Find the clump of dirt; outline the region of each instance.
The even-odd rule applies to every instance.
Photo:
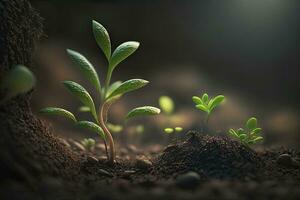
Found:
[[[254,178],[259,169],[263,166],[260,156],[256,152],[237,141],[231,140],[230,138],[223,136],[215,136],[201,135],[195,132],[190,132],[188,139],[176,143],[168,146],[156,160],[157,164],[157,169],[162,176],[167,176],[180,174],[189,171],[194,171],[207,178],[227,178],[232,179],[236,178],[240,179],[245,178]]]

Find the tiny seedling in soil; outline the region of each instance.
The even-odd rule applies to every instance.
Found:
[[[195,107],[200,110],[206,113],[205,123],[207,126],[209,118],[213,110],[223,102],[225,98],[225,96],[221,95],[219,95],[210,99],[207,93],[205,93],[201,96],[203,97],[193,96],[192,99],[195,104],[196,104]]]
[[[1,91],[3,91],[6,93],[0,102],[2,103],[20,94],[21,94],[25,93],[29,91],[35,86],[36,80],[36,79],[33,73],[26,67],[22,65],[18,65],[14,67],[5,75],[5,76],[1,82]]]
[[[244,144],[248,146],[254,144],[263,140],[263,138],[264,137],[260,136],[262,129],[258,127],[257,126],[257,119],[254,117],[252,117],[246,122],[245,129],[241,128],[237,129],[238,130],[230,129],[228,132],[229,135],[239,140]]]
[[[95,21],[92,21],[93,32],[97,44],[103,52],[108,63],[108,68],[104,85],[100,85],[100,80],[96,71],[92,64],[88,61],[86,57],[75,51],[67,49],[67,52],[74,64],[85,77],[95,88],[100,99],[98,110],[96,107],[93,99],[87,90],[79,84],[73,81],[64,81],[63,83],[69,92],[79,99],[83,105],[79,110],[89,112],[93,115],[94,122],[86,121],[78,121],[74,115],[69,111],[61,108],[51,107],[45,108],[41,110],[41,113],[65,116],[73,121],[76,126],[91,130],[99,134],[104,141],[105,146],[107,147],[107,141],[109,146],[109,155],[106,147],[106,152],[108,157],[109,163],[114,163],[116,155],[115,143],[111,133],[107,126],[107,117],[110,106],[116,101],[120,99],[124,94],[143,87],[149,83],[148,81],[141,79],[131,79],[124,82],[118,81],[111,84],[112,73],[119,64],[136,51],[139,46],[139,42],[131,41],[122,43],[112,52],[111,47],[111,43],[109,35],[106,29],[99,23]],[[155,115],[160,113],[160,109],[149,106],[142,107],[139,107],[132,110],[127,114],[126,119],[143,115]]]
[[[81,142],[81,143],[85,148],[85,149],[89,151],[93,151],[95,147],[96,143],[96,141],[94,139],[90,138],[84,138]]]
[[[168,118],[172,116],[174,112],[175,104],[172,98],[168,96],[161,96],[159,99],[159,104],[160,108],[164,114],[166,114]],[[174,133],[175,132],[179,132],[183,131],[183,128],[181,127],[177,127],[173,128],[167,127],[168,128],[164,128],[164,132],[168,134]],[[171,120],[168,120],[171,125]]]

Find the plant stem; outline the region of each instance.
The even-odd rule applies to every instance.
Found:
[[[99,123],[105,134],[109,144],[109,161],[112,165],[115,161],[115,154],[116,156],[114,142],[112,135],[106,126],[105,121],[104,123],[104,118],[103,118],[105,113],[103,112],[105,112],[104,107],[105,109],[105,103],[103,104],[102,105],[100,110]]]

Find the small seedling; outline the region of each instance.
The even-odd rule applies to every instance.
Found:
[[[81,142],[81,143],[85,148],[86,150],[93,151],[95,147],[96,141],[94,139],[90,138],[84,138]]]
[[[160,108],[165,115],[166,115],[167,123],[170,124],[174,124],[174,122],[172,122],[173,117],[175,116],[174,114],[175,104],[172,98],[168,96],[161,96],[158,101]],[[166,129],[165,127],[163,131],[168,134],[176,132],[180,132],[184,130],[183,129],[182,127],[177,127],[173,128],[167,127]]]
[[[258,127],[257,126],[257,119],[254,117],[252,117],[246,122],[245,129],[241,128],[237,129],[238,130],[230,129],[228,132],[229,135],[239,140],[244,144],[248,146],[249,145],[255,144],[263,140],[263,138],[264,137],[260,136],[262,129]]]
[[[209,117],[213,110],[223,102],[225,98],[223,95],[219,95],[210,99],[207,93],[204,93],[202,97],[202,98],[197,96],[193,96],[192,98],[193,102],[197,105],[195,107],[200,110],[206,113],[205,125],[206,123],[207,125],[209,118]]]
[[[1,101],[1,103],[6,101],[20,94],[25,93],[31,90],[35,85],[36,79],[33,73],[26,67],[22,65],[18,65],[14,67],[13,67],[3,79],[1,82],[1,90],[6,91],[5,95]]]
[[[79,108],[82,111],[89,112],[93,115],[94,122],[84,121],[78,121],[72,113],[62,108],[50,107],[41,110],[41,112],[47,114],[62,115],[74,121],[76,126],[88,129],[99,134],[104,141],[105,147],[107,141],[109,145],[109,155],[108,157],[110,164],[115,162],[116,153],[114,140],[107,126],[107,117],[110,106],[116,101],[120,99],[124,94],[143,87],[149,83],[148,81],[141,79],[132,79],[124,82],[118,81],[110,84],[113,71],[114,71],[119,64],[136,51],[139,46],[139,42],[131,41],[123,43],[116,48],[112,53],[111,48],[111,44],[109,35],[107,31],[100,23],[93,21],[92,24],[94,36],[98,45],[104,54],[108,62],[108,68],[104,85],[100,85],[100,80],[96,71],[92,64],[84,56],[77,52],[72,50],[66,50],[71,59],[83,75],[95,88],[100,99],[99,108],[97,109],[91,96],[85,88],[76,82],[70,81],[64,81],[63,84],[70,92],[72,94],[80,100],[84,107]],[[132,110],[127,114],[126,119],[143,115],[155,115],[160,113],[160,109],[149,106],[142,107],[139,107]]]

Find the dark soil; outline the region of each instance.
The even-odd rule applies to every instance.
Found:
[[[238,143],[226,137],[199,135],[193,132],[187,135],[187,139],[180,141],[168,146],[160,154],[144,155],[137,150],[135,152],[131,151],[132,147],[122,148],[123,159],[119,158],[115,166],[111,166],[106,163],[101,148],[96,148],[95,152],[85,151],[75,145],[73,141],[64,140],[65,148],[73,151],[80,159],[80,167],[78,174],[74,175],[73,180],[67,180],[57,176],[48,176],[31,177],[34,181],[31,185],[27,182],[7,180],[1,184],[1,196],[6,195],[6,199],[125,199],[136,199],[140,198],[149,199],[255,199],[300,199],[300,167],[298,163],[300,152],[283,148],[255,151]],[[181,183],[179,177],[191,171],[198,172],[199,179],[187,178]],[[289,162],[277,163],[281,154],[287,154],[296,164],[291,166]]]

